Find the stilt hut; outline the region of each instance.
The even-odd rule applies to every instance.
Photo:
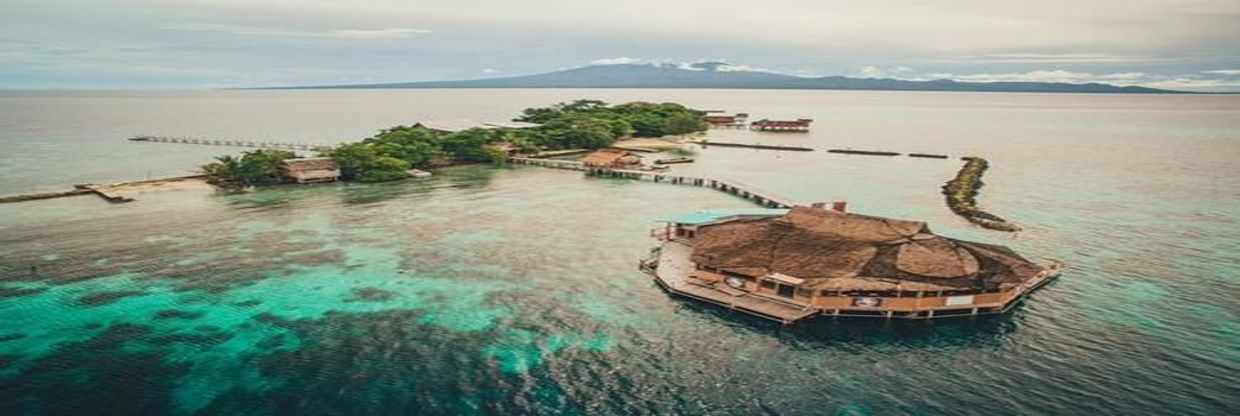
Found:
[[[797,206],[781,215],[741,216],[695,224],[668,222],[659,234],[665,242],[649,265],[659,283],[675,292],[788,323],[816,314],[894,318],[928,318],[957,315],[972,315],[1002,312],[1026,294],[1058,275],[1058,263],[1039,267],[1006,247],[953,239],[933,234],[925,222],[875,217],[813,207]]]
[[[289,159],[282,162],[280,170],[283,175],[300,183],[328,182],[337,180],[340,176],[340,170],[338,165],[332,158],[324,157],[317,157],[313,158],[303,158]]]

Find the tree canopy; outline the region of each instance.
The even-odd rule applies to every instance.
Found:
[[[280,165],[284,160],[296,157],[293,152],[283,150],[265,149],[244,152],[239,156],[228,155],[217,157],[215,161],[202,166],[202,170],[207,176],[210,183],[225,187],[241,187],[262,184],[276,183],[282,181],[279,169]]]
[[[616,140],[627,136],[644,137],[657,137],[692,133],[706,130],[709,126],[704,117],[704,113],[675,103],[659,103],[637,102],[615,105],[596,100],[577,100],[546,107],[525,109],[516,120],[543,124],[538,129],[520,130],[519,134],[527,137],[529,141],[543,148],[552,149],[577,148],[596,148],[608,146]]]

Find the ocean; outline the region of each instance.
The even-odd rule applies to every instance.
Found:
[[[647,233],[661,217],[704,209],[752,206],[742,199],[707,189],[583,176],[578,172],[531,167],[460,166],[437,171],[429,181],[267,187],[244,194],[188,189],[138,194],[134,203],[110,204],[92,196],[0,205],[0,363],[0,414],[782,414],[978,414],[1240,414],[1240,147],[1240,96],[709,90],[545,90],[122,91],[0,92],[0,194],[59,190],[75,184],[185,174],[213,157],[245,149],[126,141],[139,134],[333,144],[367,137],[380,128],[431,119],[507,120],[524,108],[586,97],[608,101],[675,101],[697,108],[751,113],[754,118],[813,118],[813,131],[799,135],[711,129],[708,140],[812,147],[814,153],[692,146],[676,153],[697,159],[672,171],[736,179],[800,201],[847,201],[850,211],[926,221],[940,235],[1010,246],[1033,260],[1057,259],[1069,265],[1062,277],[1004,316],[916,322],[821,319],[786,327],[668,296],[635,266],[656,243]],[[960,168],[962,155],[990,160],[980,206],[1023,227],[1015,235],[979,229],[948,211],[938,190]],[[948,160],[830,154],[829,148],[948,154]]]

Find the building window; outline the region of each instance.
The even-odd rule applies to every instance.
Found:
[[[761,282],[761,287],[764,288],[768,289],[772,289],[774,288],[776,284],[774,281],[769,280],[765,280]]]

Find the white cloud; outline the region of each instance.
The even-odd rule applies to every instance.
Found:
[[[602,58],[593,60],[588,63],[591,65],[609,65],[632,64],[647,64],[654,63],[654,61],[642,58],[622,57],[615,57],[611,58]]]
[[[1193,75],[1165,75],[1140,72],[1127,72],[1098,74],[1054,69],[1012,73],[979,73],[971,74],[933,73],[922,79],[948,79],[965,82],[1051,82],[1080,84],[1085,83],[1101,83],[1122,86],[1138,86],[1179,90],[1218,91],[1240,87],[1240,80],[1209,78]]]
[[[1223,70],[1212,70],[1202,71],[1202,72],[1211,74],[1226,75],[1240,75],[1240,69],[1227,69]]]
[[[965,61],[999,63],[1111,63],[1134,62],[1145,62],[1155,59],[1148,56],[1114,54],[1108,53],[992,53],[988,54],[955,56],[947,59],[949,61]]]
[[[905,66],[896,66],[888,68],[883,68],[875,66],[864,66],[858,70],[858,76],[865,78],[885,78],[896,77],[902,74],[907,74],[913,72],[913,68]]]
[[[216,32],[240,35],[275,36],[308,37],[324,37],[354,39],[378,39],[405,38],[415,35],[431,33],[431,30],[424,29],[402,28],[368,29],[354,29],[315,31],[292,30],[279,28],[243,25],[204,23],[188,23],[168,26],[164,29],[200,32]]]
[[[722,72],[775,72],[770,69],[745,65],[726,64],[716,67],[716,70]]]
[[[494,74],[499,72],[498,70],[491,68],[486,68],[481,71],[481,72],[487,74]]]
[[[864,66],[859,71],[860,76],[867,78],[881,78],[886,76],[886,71],[878,67],[874,66]]]

